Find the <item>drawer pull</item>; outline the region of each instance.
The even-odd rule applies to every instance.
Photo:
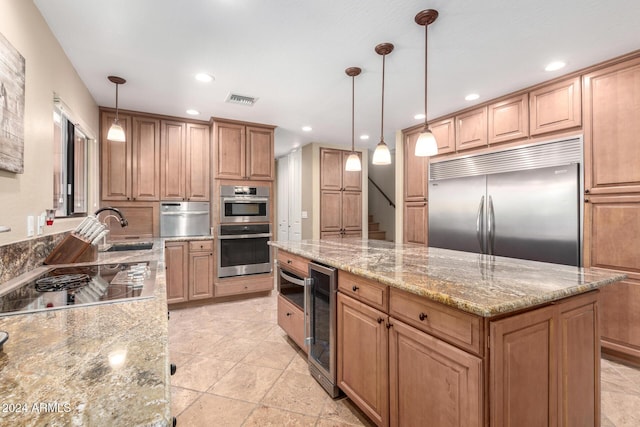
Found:
[[[287,259],[287,264],[291,264],[292,262],[292,261],[290,258],[288,261]]]
[[[291,316],[291,314],[292,313],[288,312],[286,314],[287,317]]]
[[[359,288],[359,286],[358,288],[355,284],[354,286],[353,284],[352,291],[356,292]]]
[[[428,318],[427,314],[423,313],[420,313],[419,315],[419,319],[422,321],[423,321]]]

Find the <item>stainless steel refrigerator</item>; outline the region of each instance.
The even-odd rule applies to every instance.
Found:
[[[566,142],[540,145],[523,149],[454,160],[442,165],[432,164],[429,183],[429,246],[457,250],[577,266],[581,265],[581,181],[580,177],[581,139]]]

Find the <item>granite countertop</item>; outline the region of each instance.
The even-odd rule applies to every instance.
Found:
[[[155,243],[152,250],[99,253],[98,261],[88,264],[145,261],[157,261],[155,294],[153,298],[85,306],[6,316],[0,316],[0,329],[8,332],[10,336],[0,356],[0,425],[40,426],[97,425],[122,426],[163,426],[171,424],[167,310],[165,274],[163,255],[165,239],[149,239]]]
[[[623,279],[626,275],[588,268],[582,268],[427,247],[415,244],[404,244],[375,240],[345,238],[334,240],[272,241],[271,246],[380,282],[483,317],[491,317],[524,309],[586,292]]]

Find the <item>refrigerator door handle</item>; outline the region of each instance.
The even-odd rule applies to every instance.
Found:
[[[476,227],[477,239],[480,246],[480,252],[484,254],[483,233],[483,225],[484,221],[483,217],[484,207],[484,200],[485,196],[483,195],[481,198],[478,210],[476,222]]]
[[[487,226],[488,242],[488,254],[493,255],[494,251],[495,241],[495,214],[493,204],[492,197],[493,196],[489,195],[488,200],[488,222]]]
[[[309,277],[304,279],[304,339],[304,344],[310,348],[312,341],[312,336],[311,338],[312,331],[310,313],[310,308],[312,303],[311,294],[311,288],[313,285],[313,278]]]

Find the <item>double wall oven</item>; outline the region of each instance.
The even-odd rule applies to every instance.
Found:
[[[267,243],[272,235],[269,221],[270,203],[270,194],[268,186],[245,186],[224,185],[220,186],[220,224],[218,228],[218,277],[221,278],[272,272],[271,250]]]

